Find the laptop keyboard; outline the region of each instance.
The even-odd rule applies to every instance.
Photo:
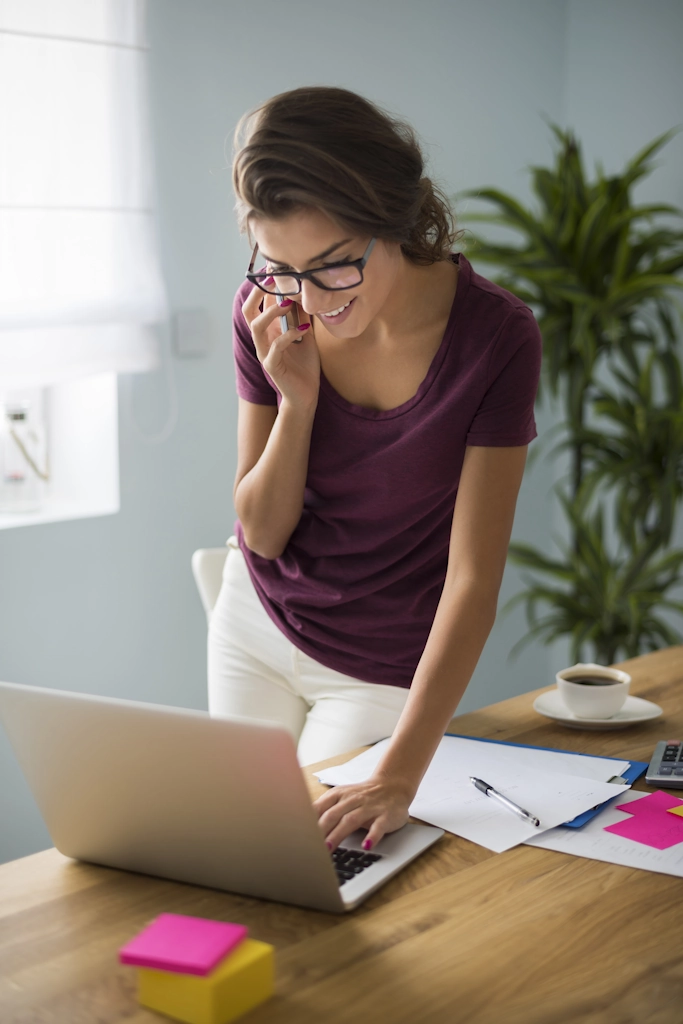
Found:
[[[357,875],[376,862],[382,859],[382,855],[339,847],[331,853],[334,866],[336,870],[340,887]]]

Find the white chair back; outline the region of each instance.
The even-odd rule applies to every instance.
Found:
[[[191,563],[193,574],[208,621],[215,605],[221,587],[224,564],[229,550],[226,545],[220,548],[198,549],[193,553]]]

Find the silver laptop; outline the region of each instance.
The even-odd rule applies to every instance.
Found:
[[[215,719],[203,712],[0,682],[0,717],[57,849],[71,858],[331,912],[350,911],[443,835],[443,829],[411,823],[384,837],[372,853],[362,851],[363,832],[354,833],[332,857],[325,845],[297,759],[292,735],[280,728]]]

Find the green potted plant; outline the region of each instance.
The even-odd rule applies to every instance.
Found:
[[[467,256],[503,269],[493,279],[523,299],[536,313],[543,338],[544,366],[539,399],[547,398],[563,410],[550,453],[569,452],[571,468],[555,491],[568,527],[569,542],[557,539],[558,554],[554,558],[528,544],[512,543],[509,559],[523,569],[524,588],[505,608],[524,604],[529,630],[512,651],[535,639],[547,643],[568,636],[575,660],[586,656],[605,664],[682,640],[668,619],[683,612],[683,603],[672,595],[683,579],[683,551],[669,548],[683,489],[683,383],[678,347],[681,316],[674,290],[683,287],[683,232],[669,226],[683,211],[668,204],[633,205],[632,185],[652,171],[652,157],[676,132],[666,132],[647,146],[617,175],[607,177],[599,164],[594,181],[586,179],[579,145],[572,133],[550,124],[558,142],[554,168],[532,167],[532,188],[540,204],[537,212],[526,208],[513,197],[491,187],[459,194],[492,203],[496,212],[470,214],[462,220],[511,227],[521,235],[521,245],[495,243],[473,235]]]

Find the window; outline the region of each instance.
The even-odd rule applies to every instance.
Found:
[[[44,403],[51,425],[64,440],[70,433],[60,412],[67,392],[80,408],[76,417],[87,434],[88,422],[82,418],[110,393],[113,374],[154,370],[160,358],[154,325],[166,319],[166,300],[157,251],[146,108],[146,56],[143,0],[4,0],[0,5],[0,400],[16,403],[28,389],[50,388]],[[56,473],[66,453],[53,450],[58,437],[50,436],[50,450]],[[110,429],[105,447],[111,449]]]

